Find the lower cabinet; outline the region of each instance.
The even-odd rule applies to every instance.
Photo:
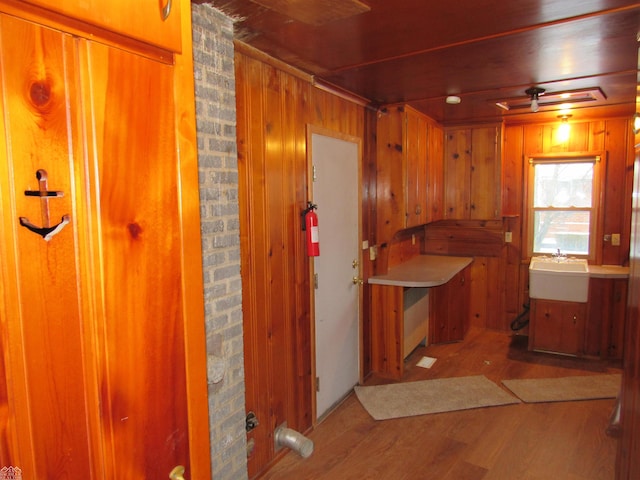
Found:
[[[628,278],[595,278],[590,278],[587,326],[585,333],[585,355],[611,360],[622,360],[623,356],[624,334],[626,313]]]
[[[469,287],[470,269],[467,267],[458,273],[447,283],[430,289],[429,343],[445,343],[463,340],[469,326]]]
[[[404,359],[426,335],[428,344],[458,341],[463,339],[469,325],[469,288],[470,268],[466,267],[455,275],[446,283],[435,287],[419,288],[387,284],[371,284],[372,297],[371,322],[372,333],[371,340],[371,357],[372,371],[379,375],[399,379],[404,375]],[[426,325],[428,321],[428,332]]]
[[[587,308],[587,303],[568,302],[549,300],[531,299],[529,342],[528,346],[529,350],[538,350],[571,355],[582,356],[584,349],[584,336]]]
[[[625,327],[628,278],[596,278],[590,278],[588,303],[565,302],[539,299],[531,299],[529,335],[529,349],[618,361],[622,361]]]

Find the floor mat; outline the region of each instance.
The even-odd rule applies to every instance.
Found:
[[[602,375],[594,375],[571,377],[536,379],[525,379],[503,380],[502,383],[519,398],[526,403],[568,401],[580,400],[614,398],[619,394],[621,379],[621,374],[604,374]]]
[[[356,386],[354,389],[358,399],[364,407],[375,420],[379,420],[460,410],[519,403],[519,400],[482,375],[475,376],[428,380],[422,381],[374,386]]]

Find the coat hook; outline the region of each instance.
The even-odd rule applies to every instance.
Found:
[[[66,214],[62,216],[61,220],[58,224],[51,226],[49,218],[49,200],[52,198],[59,198],[63,196],[63,192],[59,191],[49,191],[47,185],[47,172],[40,168],[36,173],[39,185],[39,189],[35,191],[27,190],[24,192],[25,196],[32,196],[39,197],[41,205],[43,226],[39,228],[30,222],[28,218],[24,217],[19,217],[20,225],[41,236],[45,241],[49,241],[54,236],[62,230],[66,224],[70,223],[70,216]]]

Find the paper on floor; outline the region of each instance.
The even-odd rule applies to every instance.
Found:
[[[431,366],[435,363],[436,359],[437,358],[427,357],[423,357],[418,361],[417,366],[424,368],[431,368]]]

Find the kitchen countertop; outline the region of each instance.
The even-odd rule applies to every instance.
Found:
[[[626,267],[614,265],[588,265],[589,276],[595,278],[628,278],[630,271],[629,267]]]
[[[411,287],[433,287],[445,284],[459,272],[472,263],[473,257],[439,256],[441,255],[416,255],[406,262],[390,268],[387,274],[373,276],[368,279],[369,284]]]

